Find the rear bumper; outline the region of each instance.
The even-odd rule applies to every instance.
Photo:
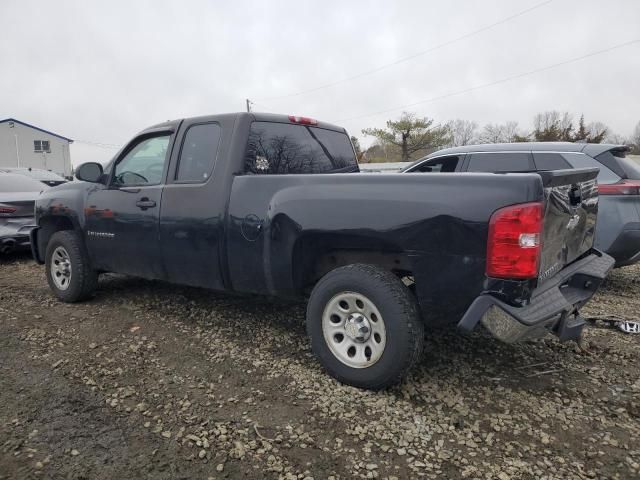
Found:
[[[549,333],[553,333],[559,336],[561,340],[576,340],[580,338],[584,324],[577,311],[592,297],[614,265],[614,259],[608,255],[595,250],[591,254],[566,267],[534,291],[529,304],[522,307],[515,307],[504,302],[490,294],[483,294],[475,299],[458,324],[458,328],[464,332],[470,332],[480,323],[491,332],[493,336],[507,343],[513,343],[528,339],[541,337]]]
[[[30,217],[12,217],[10,218],[4,218],[0,219],[0,252],[7,253],[12,250],[17,249],[29,248],[30,239],[29,235],[35,224],[34,218]]]

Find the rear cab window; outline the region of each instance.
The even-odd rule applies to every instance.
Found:
[[[253,122],[251,126],[245,158],[245,173],[254,174],[295,174],[332,173],[358,171],[357,163],[354,150],[349,138],[345,133],[313,126],[270,122]]]
[[[524,152],[485,152],[481,153],[475,153],[471,154],[467,170],[470,172],[482,172],[505,173],[512,172],[531,171],[535,170],[530,153]]]

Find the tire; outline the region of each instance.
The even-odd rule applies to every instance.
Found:
[[[88,256],[83,243],[79,235],[73,231],[66,230],[57,232],[52,235],[47,245],[45,260],[45,267],[48,284],[56,297],[65,302],[70,303],[77,302],[88,298],[97,286],[98,278],[97,272],[91,268]]]
[[[327,372],[342,383],[365,389],[379,390],[400,382],[420,357],[424,341],[424,328],[415,298],[408,288],[391,272],[375,266],[362,264],[355,264],[335,269],[323,277],[312,290],[307,309],[307,331],[310,337],[313,351]]]

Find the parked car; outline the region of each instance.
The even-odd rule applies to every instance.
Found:
[[[51,187],[66,183],[68,180],[61,176],[51,171],[42,169],[32,168],[1,168],[0,172],[5,173],[10,173],[22,175],[35,179]]]
[[[228,292],[262,294],[277,297],[307,299],[307,327],[313,350],[330,375],[345,383],[374,390],[399,381],[421,355],[425,323],[443,322],[462,331],[471,331],[481,323],[496,337],[508,343],[553,332],[563,340],[579,339],[584,323],[577,310],[590,299],[614,263],[612,258],[592,248],[597,211],[596,169],[504,175],[487,174],[430,176],[359,172],[353,147],[345,129],[304,117],[251,113],[241,113],[182,119],[153,126],[134,137],[104,169],[99,163],[85,163],[77,169],[78,180],[45,192],[36,203],[37,228],[31,234],[34,258],[44,266],[51,291],[65,303],[85,299],[96,287],[99,272],[116,272]]]
[[[565,142],[542,142],[538,143],[521,143],[474,145],[444,149],[433,153],[415,162],[403,170],[404,173],[427,172],[492,172],[496,173],[541,171],[591,167],[598,167],[599,213],[594,247],[611,255],[616,261],[617,268],[640,261],[640,167],[633,161],[624,157],[629,147],[622,145],[573,143]]]
[[[20,175],[8,173],[0,173],[0,253],[6,254],[18,249],[28,249],[30,245],[29,233],[35,225],[34,212],[35,201],[42,191],[49,188],[36,180]]]

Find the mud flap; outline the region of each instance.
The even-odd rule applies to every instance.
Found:
[[[567,314],[563,314],[558,324],[556,333],[561,343],[570,340],[579,341],[586,322],[583,317],[576,313],[572,315]]]

